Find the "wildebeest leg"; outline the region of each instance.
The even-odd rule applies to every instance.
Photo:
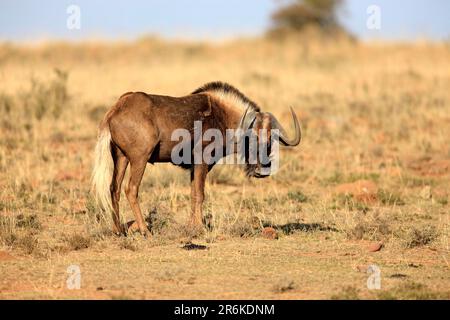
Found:
[[[130,176],[129,183],[126,189],[126,195],[135,216],[137,225],[141,233],[146,235],[149,233],[144,221],[138,201],[138,196],[139,188],[146,166],[147,162],[147,158],[144,157],[139,159],[130,159]]]
[[[114,164],[113,176],[110,187],[113,210],[112,216],[113,220],[113,233],[124,233],[123,228],[120,223],[119,206],[120,197],[121,191],[121,187],[127,166],[129,161],[120,149],[117,146],[113,145],[111,147]]]
[[[208,166],[205,164],[198,164],[193,166],[191,173],[191,219],[190,223],[192,227],[197,229],[202,227],[202,207],[204,199],[204,191],[206,176],[208,172]]]

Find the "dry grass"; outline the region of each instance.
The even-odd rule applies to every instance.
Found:
[[[408,281],[390,290],[380,292],[377,298],[384,300],[433,300],[440,299],[438,300],[446,299],[446,300],[450,299],[450,291],[444,292],[436,292],[427,288],[427,286],[419,283]]]
[[[215,45],[204,43],[170,43],[148,37],[133,43],[50,44],[34,47],[0,44],[0,252],[6,252],[14,258],[1,261],[0,298],[118,298],[352,298],[415,298],[403,294],[402,283],[408,280],[423,284],[419,291],[430,298],[443,296],[448,292],[449,242],[450,112],[450,47],[448,43],[395,44],[316,41],[312,39],[288,39],[281,41],[250,39]],[[293,105],[300,118],[305,133],[302,147],[282,151],[280,171],[274,176],[263,180],[248,180],[239,167],[217,166],[208,177],[206,211],[209,228],[197,242],[206,244],[209,250],[183,250],[182,246],[190,234],[185,227],[189,213],[189,174],[179,168],[163,164],[148,167],[140,191],[141,202],[153,235],[148,239],[133,235],[120,238],[110,233],[110,220],[95,208],[89,195],[89,178],[98,121],[121,94],[131,90],[182,96],[204,83],[213,80],[229,81],[286,123],[290,120],[288,106]],[[379,296],[366,288],[367,275],[354,272],[355,265],[378,264],[382,271],[382,286],[389,294]],[[373,182],[377,189],[368,202],[357,195],[336,193],[338,186],[363,180]],[[65,290],[66,268],[75,263],[82,267],[83,289],[75,291]],[[260,233],[266,225],[273,227],[279,234],[279,240],[267,240]],[[124,196],[121,205],[124,223],[133,219]],[[366,249],[371,241],[383,241],[384,248],[373,254]],[[406,279],[386,276],[395,273],[407,275]]]
[[[439,235],[435,227],[433,226],[425,226],[421,228],[417,228],[413,227],[413,228],[409,230],[406,236],[406,247],[409,248],[426,245],[433,242],[433,241],[437,239]]]

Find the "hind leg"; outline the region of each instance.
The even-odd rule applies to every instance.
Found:
[[[127,166],[129,161],[120,149],[112,143],[111,147],[114,164],[114,168],[112,180],[110,188],[113,207],[113,211],[112,215],[113,221],[113,232],[119,234],[125,234],[124,230],[120,222],[119,208],[119,204],[121,191],[121,187]]]
[[[145,224],[138,201],[138,196],[139,188],[145,169],[147,162],[150,158],[152,153],[159,141],[159,132],[157,128],[153,123],[148,113],[150,109],[148,98],[140,94],[127,97],[128,104],[124,104],[110,119],[110,127],[112,140],[123,152],[130,164],[130,172],[129,182],[125,190],[126,197],[135,216],[135,223],[142,234],[148,234],[148,230]]]
[[[146,166],[147,162],[147,157],[142,157],[142,158],[130,160],[130,176],[129,183],[126,189],[126,195],[136,219],[136,223],[139,230],[141,234],[148,235],[149,231],[145,224],[138,200],[138,196],[139,188]]]

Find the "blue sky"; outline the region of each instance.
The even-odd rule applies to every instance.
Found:
[[[110,39],[132,39],[148,34],[156,34],[167,37],[180,38],[220,39],[242,35],[253,35],[262,33],[270,24],[270,14],[284,0],[127,0],[119,0],[113,1],[97,0],[0,0],[0,40],[23,41],[38,41],[44,39],[60,39],[73,40],[105,38]],[[355,34],[364,39],[370,38],[411,40],[426,37],[437,40],[450,39],[450,0],[347,0],[341,15],[341,22]],[[366,26],[367,15],[366,8],[373,3],[381,8],[381,30],[369,30]],[[72,4],[78,5],[81,11],[81,28],[77,30],[69,30],[66,26],[67,17],[66,8]]]

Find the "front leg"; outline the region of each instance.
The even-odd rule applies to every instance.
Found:
[[[205,182],[208,171],[208,166],[205,164],[194,164],[191,173],[191,217],[190,224],[193,228],[197,229],[202,227],[202,207],[204,199],[204,194]]]

